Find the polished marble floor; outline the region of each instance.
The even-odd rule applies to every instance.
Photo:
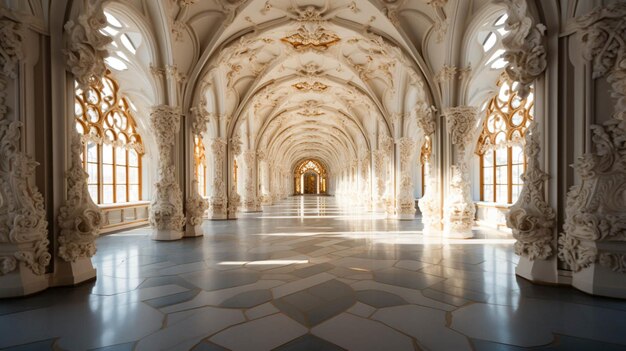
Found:
[[[93,259],[98,271],[98,280],[73,288],[56,288],[31,297],[0,301],[0,349],[25,350],[345,350],[626,350],[626,301],[592,297],[569,288],[532,285],[514,275],[516,261],[510,236],[476,229],[476,238],[469,240],[443,240],[422,236],[420,220],[400,222],[345,205],[333,197],[294,197],[268,208],[262,213],[246,214],[238,221],[204,222],[209,235],[175,242],[155,242],[150,240],[148,227],[102,237],[98,241],[98,253]]]

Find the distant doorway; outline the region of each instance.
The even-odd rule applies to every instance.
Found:
[[[319,177],[316,173],[312,172],[308,172],[304,174],[303,173],[304,187],[304,194],[319,194]]]
[[[321,162],[312,159],[308,159],[299,163],[297,167],[294,170],[294,195],[300,195],[305,194],[318,195],[327,193],[327,174],[326,169]]]

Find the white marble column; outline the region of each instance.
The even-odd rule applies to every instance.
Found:
[[[469,238],[473,237],[472,228],[475,218],[475,207],[472,200],[471,193],[471,186],[469,176],[469,158],[472,154],[468,152],[477,119],[477,108],[470,106],[460,106],[446,109],[444,112],[451,142],[454,148],[454,164],[451,169],[451,176],[448,193],[444,207],[444,236],[454,238]]]
[[[184,237],[196,237],[205,235],[202,225],[206,211],[209,207],[209,203],[198,191],[198,181],[195,169],[199,166],[195,164],[195,157],[189,157],[193,160],[192,165],[193,169],[191,170],[192,182],[188,188],[189,190],[185,206],[187,219]],[[189,145],[192,156],[194,152],[194,137],[199,138],[201,143],[204,143],[203,136],[207,132],[210,115],[202,102],[200,105],[192,108],[190,112],[192,120],[191,136]]]
[[[213,161],[212,174],[213,174],[212,193],[209,202],[209,219],[216,220],[222,220],[227,219],[227,211],[228,203],[224,172],[227,143],[225,138],[214,138],[211,144],[211,149]]]
[[[424,173],[424,195],[419,199],[418,204],[422,217],[422,222],[424,226],[424,235],[439,235],[441,232],[442,217],[441,219],[441,207],[440,194],[438,190],[438,184],[436,176],[434,176],[434,172],[432,164],[432,149],[430,137],[426,137],[425,143],[426,147],[422,147],[421,163],[423,161]]]
[[[159,105],[154,108],[150,116],[151,125],[158,149],[158,179],[153,199],[151,204],[149,216],[150,223],[153,229],[152,240],[176,240],[182,238],[186,220],[183,209],[182,193],[177,182],[174,161],[175,144],[180,128],[180,111],[173,107],[165,105]]]
[[[386,152],[383,150],[374,150],[373,156],[374,164],[373,164],[375,180],[375,190],[374,203],[375,211],[384,211],[385,180],[384,176],[386,163],[385,165],[386,158],[385,156]]]
[[[360,174],[360,198],[362,202],[366,209],[370,210],[372,205],[372,193],[370,183],[370,164],[371,166],[370,157],[371,157],[369,151],[362,156],[359,164],[360,168],[359,170]]]
[[[231,180],[231,187],[228,196],[227,219],[237,219],[239,210],[242,202],[236,186],[234,183],[233,172],[234,163],[235,157],[241,155],[242,151],[242,144],[241,138],[239,134],[235,134],[230,140],[229,147],[229,151],[228,171],[226,176]]]
[[[246,212],[260,212],[260,205],[259,200],[257,196],[257,158],[256,151],[252,150],[246,150],[243,154],[245,170],[245,183],[244,208]]]
[[[411,173],[411,162],[414,156],[416,147],[415,140],[409,137],[402,137],[399,142],[400,168],[400,192],[398,195],[397,206],[396,211],[398,220],[414,220],[416,211],[415,205],[413,180]]]
[[[414,110],[416,122],[424,137],[420,152],[420,161],[424,170],[424,193],[418,202],[424,227],[424,235],[438,235],[441,231],[442,220],[441,215],[441,208],[440,193],[438,187],[438,181],[432,160],[433,154],[433,138],[436,131],[435,108],[423,102],[419,102],[416,106]]]
[[[259,164],[259,168],[258,181],[261,186],[260,193],[261,191],[260,204],[264,206],[268,206],[272,205],[272,197],[270,189],[271,176],[270,173],[270,166],[265,151],[261,150],[257,152],[257,159]]]
[[[81,156],[84,149],[83,141],[75,129],[73,114],[69,113],[74,108],[73,104],[67,107],[70,118],[68,131],[70,158],[69,170],[66,175],[67,195],[64,205],[59,210],[58,222],[60,230],[58,238],[58,258],[55,263],[54,285],[73,285],[96,277],[96,272],[90,260],[96,251],[95,241],[104,222],[104,218],[100,208],[92,201],[87,184],[88,174],[84,171]],[[99,84],[107,70],[103,60],[108,55],[106,47],[112,40],[100,32],[107,24],[102,7],[102,2],[97,1],[93,3],[85,2],[85,7],[76,22],[70,21],[64,26],[67,39],[66,60],[67,70],[71,72],[79,88],[86,91]]]

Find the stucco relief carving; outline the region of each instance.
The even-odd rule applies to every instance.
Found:
[[[546,27],[542,23],[536,24],[534,18],[528,9],[527,0],[496,0],[497,3],[501,3],[507,7],[508,18],[505,27],[509,32],[502,40],[502,44],[506,51],[503,56],[508,63],[505,69],[511,80],[517,82],[516,91],[521,98],[525,98],[530,92],[530,87],[534,82],[545,70],[547,66],[546,51],[543,44]]]
[[[374,151],[373,160],[374,158],[374,171],[376,178],[376,197],[377,205],[381,205],[381,202],[384,201],[385,190],[385,163],[388,151],[383,150],[379,149],[379,150]]]
[[[432,152],[424,152],[424,147],[422,147],[421,163],[423,163],[424,171],[424,178],[425,182],[424,187],[424,195],[418,202],[418,206],[422,215],[422,222],[426,231],[440,230],[441,220],[441,210],[440,199],[437,187],[437,179],[433,171],[433,167],[431,163]],[[425,143],[430,144],[430,140],[427,135]]]
[[[451,143],[457,147],[457,154],[462,160],[466,155],[466,148],[470,145],[475,127],[478,111],[476,107],[470,106],[460,106],[458,107],[447,108],[444,112],[450,133]]]
[[[8,244],[13,245],[10,253],[2,252],[0,256],[0,275],[8,274],[17,268],[18,262],[22,262],[36,275],[45,274],[45,267],[49,264],[51,256],[48,252],[48,248],[46,212],[43,203],[43,198],[35,186],[30,186],[29,179],[34,174],[37,164],[32,158],[20,151],[21,123],[17,121],[9,122],[2,113],[0,117],[0,244]],[[4,76],[0,75],[0,89],[2,89]]]
[[[150,224],[156,229],[161,230],[182,231],[186,221],[183,211],[182,194],[175,176],[175,169],[173,161],[175,141],[180,128],[180,121],[181,115],[179,111],[173,107],[165,105],[159,105],[154,108],[150,116],[150,121],[153,131],[158,149],[158,170],[159,176],[157,181],[155,194],[151,204],[149,216]]]
[[[68,68],[75,78],[80,89],[88,90],[91,84],[100,84],[101,78],[105,75],[106,67],[103,60],[108,56],[106,46],[112,42],[111,38],[101,32],[107,25],[107,21],[103,11],[103,1],[93,1],[83,0],[84,8],[82,12],[78,17],[76,22],[72,21],[68,21],[64,27],[67,41],[65,54]]]
[[[70,132],[70,168],[66,176],[68,189],[66,202],[60,209],[58,220],[60,229],[58,253],[61,258],[68,262],[74,262],[78,259],[92,257],[96,251],[95,241],[104,222],[104,217],[100,209],[93,201],[88,191],[87,181],[88,175],[83,168],[81,155],[84,149],[83,142],[76,130]],[[65,26],[67,40],[65,53],[67,60],[67,68],[74,76],[79,88],[87,90],[92,86],[99,86],[106,71],[104,60],[108,55],[106,47],[112,40],[100,31],[108,25],[103,10],[101,1],[92,2],[84,1],[84,9],[82,14],[78,16],[77,22],[69,21]]]
[[[258,210],[259,205],[258,200],[256,196],[256,181],[255,177],[256,163],[256,152],[253,150],[246,150],[243,154],[244,164],[245,162],[246,174],[245,191],[244,204],[245,208],[250,211],[254,211]]]
[[[539,160],[540,146],[540,140],[536,122],[533,121],[526,134],[526,141],[524,150],[527,160],[526,172],[521,176],[524,186],[517,201],[510,209],[506,217],[508,227],[512,229],[513,235],[517,240],[515,247],[516,254],[526,257],[530,260],[541,259],[545,260],[552,256],[554,235],[553,230],[555,223],[555,211],[545,202],[544,189],[544,184],[551,177],[542,170]]]
[[[225,138],[215,138],[210,146],[213,154],[214,162],[213,193],[210,199],[210,206],[209,210],[213,216],[219,217],[220,216],[227,216],[227,201],[226,186],[224,182],[224,177],[223,168],[224,166],[227,143]]]
[[[450,185],[450,190],[444,212],[445,231],[459,233],[471,233],[471,229],[473,224],[475,213],[475,208],[471,196],[471,186],[468,171],[468,152],[467,148],[471,142],[477,119],[478,112],[476,108],[471,106],[460,106],[446,109],[444,113],[450,133],[451,142],[456,148],[456,161],[452,168],[452,175]]]
[[[360,167],[360,175],[361,181],[360,183],[361,187],[360,192],[362,200],[367,208],[371,206],[371,199],[369,195],[370,193],[370,182],[369,178],[370,170],[370,156],[369,152],[361,156]]]
[[[18,121],[9,121],[6,116],[9,111],[4,99],[9,79],[17,78],[19,61],[24,57],[22,49],[22,24],[4,18],[0,23],[1,27],[0,32],[0,83],[0,251],[0,276],[7,274],[17,269],[20,261],[36,275],[43,275],[51,258],[48,248],[46,212],[43,203],[43,198],[36,187],[30,185],[29,179],[33,176],[37,164],[32,158],[21,151],[21,132],[22,124]],[[6,245],[8,250],[1,250]]]
[[[6,19],[2,19],[0,22],[0,67],[3,69],[1,73],[10,78],[15,78],[17,69],[18,62],[24,58],[22,46],[23,27],[21,23]],[[0,102],[0,106],[4,106],[1,100]],[[7,112],[1,110],[0,113]]]
[[[617,99],[614,117],[602,125],[591,125],[594,150],[581,156],[573,166],[582,179],[582,183],[571,187],[567,197],[566,214],[564,233],[559,239],[559,258],[566,261],[574,271],[578,271],[596,262],[618,272],[624,272],[619,265],[622,260],[610,253],[599,253],[591,242],[626,241],[626,167],[626,107],[624,103],[624,89],[626,83],[626,4],[618,3],[598,9],[578,20],[585,58],[593,62],[594,78],[605,76],[612,87],[612,96]]]
[[[415,140],[409,137],[404,137],[399,140],[400,164],[400,193],[398,197],[398,205],[396,211],[398,215],[414,215],[416,211],[415,204],[415,200],[413,194],[414,191],[412,178],[410,172],[411,167],[410,162],[413,158],[416,147]]]
[[[82,165],[81,153],[84,148],[80,135],[75,131],[71,131],[71,155],[70,159],[71,167],[67,174],[68,189],[66,202],[60,209],[58,220],[60,231],[58,239],[59,244],[58,251],[60,257],[68,262],[74,262],[80,258],[91,258],[96,252],[95,241],[104,222],[104,217],[100,209],[93,201],[89,193],[87,184],[88,174],[84,169]]]
[[[474,222],[475,212],[475,207],[471,198],[471,190],[468,170],[465,164],[452,166],[452,176],[450,184],[450,191],[444,211],[446,230],[453,232],[466,233],[470,233]]]
[[[209,207],[209,204],[207,200],[198,193],[198,181],[196,172],[194,172],[194,179],[192,180],[191,191],[185,205],[185,208],[187,212],[188,222],[190,225],[195,226],[202,224],[205,213]],[[211,116],[202,102],[201,104],[195,107],[191,108],[192,120],[192,134],[201,140],[199,141],[203,144],[203,136],[207,131]]]

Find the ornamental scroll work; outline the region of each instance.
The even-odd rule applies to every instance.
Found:
[[[528,9],[527,0],[496,0],[496,2],[506,6],[508,17],[505,29],[510,32],[502,39],[502,44],[506,51],[502,56],[508,63],[505,69],[508,75],[513,81],[518,82],[516,90],[520,97],[525,98],[530,93],[530,89],[535,80],[544,72],[547,66],[546,51],[543,43],[546,26],[540,23],[536,24],[531,13]]]
[[[195,226],[202,224],[204,215],[209,208],[209,202],[200,195],[198,191],[198,184],[197,173],[194,171],[194,177],[191,188],[192,189],[185,205],[188,217],[188,224]],[[206,132],[211,118],[211,115],[206,108],[206,105],[203,103],[195,107],[191,108],[190,112],[192,116],[192,132],[196,138],[198,138],[200,143],[204,143],[203,136]],[[194,167],[198,167],[197,163]]]
[[[612,96],[617,99],[614,116],[603,125],[595,125],[591,126],[594,151],[585,154],[577,160],[574,167],[582,179],[582,184],[574,186],[568,192],[564,233],[559,239],[559,258],[565,261],[575,271],[579,271],[597,262],[616,272],[626,273],[623,253],[603,251],[599,252],[593,242],[626,242],[626,162],[626,107],[624,101],[624,94],[626,84],[626,3],[617,3],[606,7],[597,9],[588,15],[578,19],[585,58],[593,62],[594,78],[605,77],[612,87]]]
[[[151,114],[150,119],[151,124],[157,143],[159,154],[159,162],[158,167],[159,179],[156,185],[156,192],[150,208],[150,224],[159,230],[166,230],[181,231],[186,221],[183,211],[183,207],[182,194],[175,176],[175,167],[172,165],[175,137],[180,128],[180,119],[181,115],[179,111],[171,106],[161,105],[154,108]]]
[[[24,57],[22,49],[22,24],[13,21],[2,19],[0,23],[0,86],[0,246],[9,247],[9,253],[0,253],[0,276],[8,274],[17,269],[21,262],[36,275],[43,275],[51,259],[48,248],[46,212],[44,208],[42,195],[35,186],[30,186],[29,179],[33,176],[37,163],[29,156],[20,150],[21,140],[21,121],[8,121],[7,116],[9,109],[4,100],[5,92],[9,80],[17,77],[17,67],[20,60]]]
[[[111,38],[101,32],[107,25],[107,21],[104,14],[102,1],[93,1],[83,0],[84,8],[81,15],[79,15],[76,22],[72,21],[68,21],[65,26],[67,45],[67,49],[65,53],[67,61],[67,67],[75,77],[80,89],[87,90],[93,84],[99,84],[101,78],[106,74],[106,68],[104,60],[108,55],[107,46],[112,42]]]
[[[550,258],[553,253],[553,231],[556,216],[554,211],[544,199],[544,183],[551,177],[540,168],[539,156],[540,150],[540,141],[536,123],[533,121],[525,136],[526,140],[524,152],[527,157],[527,168],[521,177],[525,184],[517,201],[510,209],[506,216],[507,226],[512,229],[513,236],[517,240],[515,244],[515,251],[517,255],[526,257],[530,260],[540,259],[544,260]]]

